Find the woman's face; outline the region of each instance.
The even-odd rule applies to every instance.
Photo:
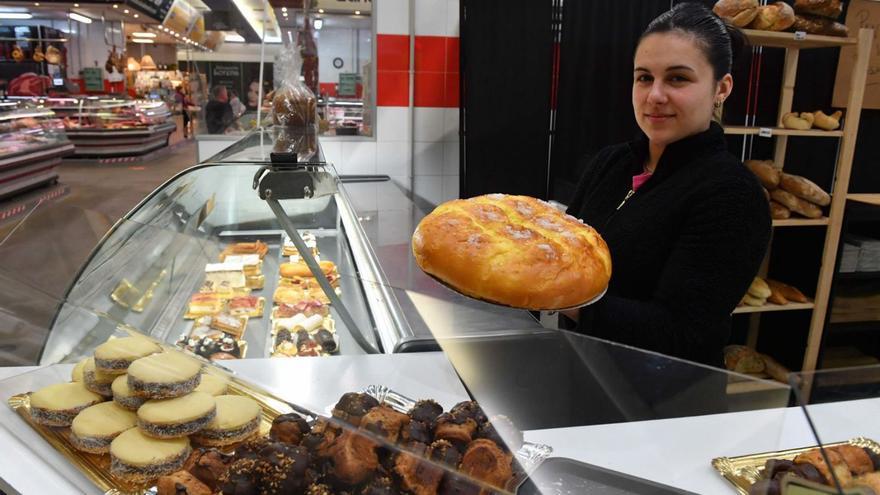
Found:
[[[732,88],[732,78],[728,73],[719,81],[715,80],[711,65],[692,37],[679,33],[670,32],[650,34],[642,40],[637,49],[634,60],[634,78],[632,94],[632,101],[635,117],[639,126],[654,144],[667,145],[683,138],[707,130],[712,116],[715,102],[725,100]]]

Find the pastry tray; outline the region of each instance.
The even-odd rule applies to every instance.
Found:
[[[524,442],[521,448],[515,452],[515,456],[525,474],[529,476],[553,451],[552,447],[544,444],[539,444],[528,442]],[[381,385],[371,385],[362,390],[362,392],[373,397],[381,403],[383,402],[398,412],[406,413],[415,405],[417,401],[408,397],[404,396],[385,386]],[[332,404],[327,411],[328,415],[332,415]]]
[[[121,480],[110,474],[110,454],[101,455],[85,453],[75,449],[68,438],[70,428],[54,428],[41,425],[32,421],[30,415],[30,392],[12,395],[7,401],[8,405],[30,428],[51,445],[51,447],[90,480],[106,495],[134,495],[155,494],[152,484],[139,484]],[[237,377],[224,375],[229,381],[228,393],[252,398],[260,404],[262,411],[260,435],[268,434],[272,421],[279,415],[294,411],[287,403],[268,393],[257,390]],[[32,372],[31,387],[38,388],[62,381],[52,367],[46,367]],[[21,438],[25,443],[33,440]],[[46,462],[52,462],[47,457]]]
[[[756,454],[743,455],[734,457],[720,457],[712,460],[712,465],[714,469],[732,484],[739,495],[748,495],[749,489],[757,480],[761,479],[766,461],[773,459],[793,460],[798,455],[818,447],[816,446]],[[867,448],[880,455],[880,444],[873,440],[862,437],[857,437],[844,442],[826,443],[824,447],[832,447],[847,444],[863,448]]]

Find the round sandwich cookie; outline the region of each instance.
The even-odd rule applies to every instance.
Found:
[[[228,388],[228,380],[213,374],[207,373],[203,373],[201,377],[201,381],[198,387],[196,387],[194,391],[199,392],[204,392],[216,397],[227,394]]]
[[[85,365],[89,358],[85,358],[80,361],[76,364],[72,370],[71,375],[71,381],[76,382],[84,382],[84,378],[83,374]]]
[[[122,433],[113,440],[110,447],[111,463],[111,473],[118,477],[135,482],[146,481],[180,470],[191,452],[189,441],[186,437],[167,439],[155,439],[143,434],[138,428],[132,428]]]
[[[94,358],[88,358],[83,365],[83,378],[86,388],[105,397],[112,397],[111,385],[116,376],[112,374],[106,373],[96,369]]]
[[[151,355],[162,351],[161,347],[145,338],[133,336],[128,337],[112,339],[98,346],[95,350],[94,355],[96,368],[103,372],[113,374],[121,374],[125,373],[130,364],[137,359]]]
[[[111,443],[117,436],[127,430],[135,427],[137,420],[135,413],[124,409],[114,402],[104,402],[89,407],[80,412],[74,419],[71,425],[71,433],[70,438],[71,442],[78,450],[96,454],[103,454],[109,452]]]
[[[113,396],[113,401],[123,408],[132,411],[136,411],[147,399],[132,394],[128,385],[127,375],[121,375],[116,377],[111,385],[111,389]]]
[[[596,230],[573,217],[536,198],[499,194],[491,194],[465,199],[453,200],[440,205],[420,221],[412,237],[412,251],[417,263],[422,270],[464,295],[506,306],[535,310],[564,309],[588,304],[603,294],[609,283],[612,271],[611,254],[605,242]]]
[[[222,395],[215,398],[217,409],[215,418],[206,426],[192,437],[195,442],[208,446],[224,446],[240,442],[258,433],[261,419],[261,408],[257,402],[247,397],[236,395]]]
[[[150,400],[143,404],[137,411],[138,427],[148,436],[159,438],[172,438],[190,435],[202,429],[214,419],[216,414],[216,402],[214,397],[204,392],[193,392],[184,396],[168,399],[160,399]]]
[[[30,394],[30,416],[37,423],[49,426],[65,427],[70,425],[76,415],[86,408],[104,401],[102,396],[87,389],[82,382],[72,382],[49,385]]]
[[[132,363],[127,372],[128,385],[131,391],[135,395],[152,399],[172,398],[185,395],[193,391],[200,383],[202,365],[198,361],[179,352],[169,351],[138,359]]]

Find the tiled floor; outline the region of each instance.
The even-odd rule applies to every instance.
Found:
[[[189,141],[180,143],[138,161],[124,163],[104,164],[90,160],[66,160],[61,164],[58,184],[38,189],[0,202],[0,364],[28,364],[36,361],[43,339],[31,334],[44,334],[51,321],[55,304],[63,298],[69,285],[93,249],[110,227],[149,193],[178,172],[196,164],[195,142]]]

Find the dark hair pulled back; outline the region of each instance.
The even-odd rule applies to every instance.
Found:
[[[685,2],[677,4],[671,9],[656,17],[646,28],[640,37],[639,42],[651,34],[664,33],[676,31],[693,37],[706,57],[712,67],[715,80],[719,80],[726,74],[731,73],[734,62],[742,51],[746,42],[745,37],[739,29],[727,23],[705,6],[694,2]]]

